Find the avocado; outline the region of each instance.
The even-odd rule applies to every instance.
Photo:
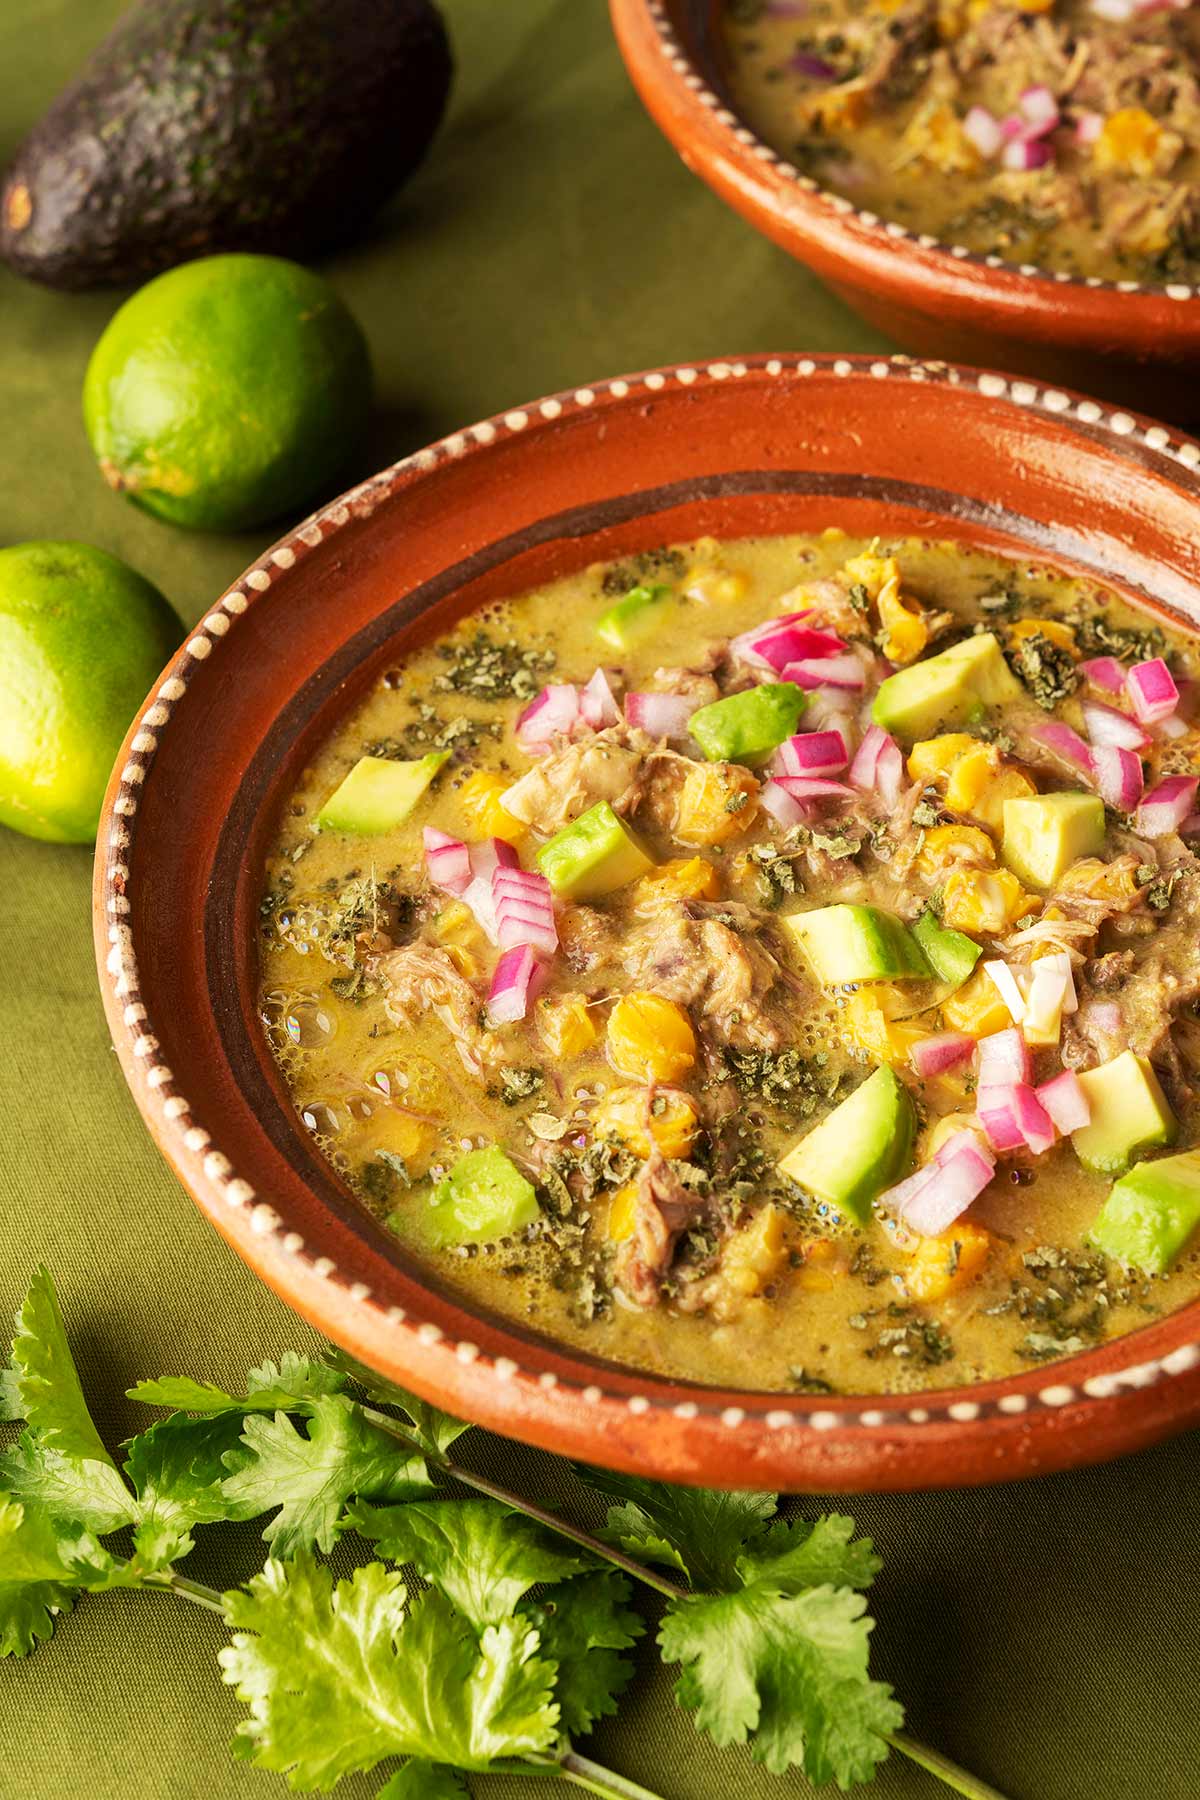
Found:
[[[940,980],[960,986],[966,981],[982,952],[980,946],[964,933],[942,926],[933,911],[923,912],[910,930],[934,973]]]
[[[789,916],[782,923],[796,938],[807,957],[818,980],[826,986],[865,981],[911,978],[930,979],[930,968],[917,941],[896,915],[867,905],[837,904]]]
[[[1055,887],[1068,867],[1080,858],[1097,855],[1103,847],[1105,834],[1104,803],[1098,796],[1078,791],[1068,791],[1006,799],[1003,803],[1003,833],[1001,851],[1003,861],[1025,886],[1046,891]]]
[[[1171,1157],[1137,1163],[1112,1189],[1089,1234],[1091,1243],[1109,1257],[1153,1275],[1166,1273],[1200,1223],[1200,1151],[1193,1150]]]
[[[537,865],[557,895],[583,900],[596,898],[620,888],[649,871],[654,865],[605,800],[601,801],[555,835],[537,852]]]
[[[620,650],[627,649],[646,633],[658,620],[660,607],[673,596],[673,589],[664,585],[638,585],[629,590],[623,597],[601,615],[596,625],[596,634],[610,647]]]
[[[793,683],[764,683],[702,707],[692,715],[687,728],[708,761],[730,761],[753,765],[761,762],[793,733],[808,701],[804,691]]]
[[[1023,692],[1006,664],[998,641],[992,633],[980,633],[965,639],[942,652],[903,669],[884,680],[877,691],[872,708],[872,718],[880,727],[909,742],[932,737],[953,726],[980,722],[989,708],[1012,702]]]
[[[424,1223],[431,1240],[438,1245],[490,1242],[510,1235],[536,1220],[539,1210],[535,1189],[498,1146],[492,1145],[464,1155],[432,1190]]]
[[[62,289],[133,283],[181,262],[217,251],[251,250],[307,260],[354,236],[419,163],[442,117],[451,79],[451,56],[442,17],[430,0],[141,0],[130,9],[20,146],[0,188],[0,257],[19,273]]]
[[[449,751],[432,752],[412,762],[371,756],[362,757],[318,812],[315,822],[319,830],[374,837],[391,831],[405,820],[447,759]]]
[[[1172,1144],[1177,1133],[1177,1122],[1148,1059],[1128,1050],[1109,1062],[1079,1073],[1078,1080],[1091,1106],[1090,1123],[1072,1133],[1073,1148],[1084,1167],[1095,1173],[1122,1176],[1140,1150]]]
[[[790,1180],[860,1223],[867,1222],[872,1201],[905,1171],[910,1160],[915,1126],[914,1106],[906,1090],[890,1067],[881,1066],[780,1161],[779,1170]]]

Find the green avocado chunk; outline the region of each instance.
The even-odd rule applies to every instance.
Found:
[[[789,916],[782,923],[795,936],[820,982],[827,987],[862,981],[912,978],[929,979],[930,968],[918,942],[897,916],[880,909],[860,904],[837,904]]]
[[[1138,1162],[1112,1189],[1089,1234],[1091,1243],[1104,1254],[1153,1275],[1166,1273],[1200,1223],[1200,1151],[1195,1150],[1157,1160]]]
[[[871,710],[875,724],[909,742],[934,736],[947,729],[982,720],[990,708],[1015,701],[1023,691],[1005,662],[998,640],[990,632],[971,636],[936,655],[896,672],[880,685]]]
[[[607,801],[601,801],[555,835],[537,852],[536,863],[556,894],[582,900],[598,898],[626,885],[655,866],[632,834],[628,832]]]
[[[1072,1144],[1081,1163],[1092,1172],[1113,1176],[1123,1175],[1140,1150],[1172,1144],[1177,1133],[1177,1122],[1149,1061],[1129,1050],[1095,1069],[1079,1072],[1078,1079],[1091,1106],[1090,1123],[1072,1133]]]
[[[323,831],[336,831],[359,836],[381,835],[398,827],[409,815],[449,756],[450,751],[431,752],[412,762],[369,756],[361,758],[316,815],[316,826]]]
[[[658,622],[659,608],[673,597],[674,589],[665,585],[638,585],[602,614],[596,624],[596,633],[604,643],[618,650],[626,649],[642,637]]]
[[[778,1163],[781,1173],[807,1191],[863,1224],[867,1221],[874,1198],[903,1174],[910,1160],[916,1119],[909,1094],[891,1068],[882,1065]]]
[[[910,930],[934,973],[940,980],[960,985],[966,981],[982,952],[980,946],[964,933],[942,926],[933,911],[923,912]]]
[[[708,761],[738,762],[752,765],[762,761],[794,732],[808,701],[804,691],[793,683],[764,683],[707,705],[694,712],[687,728]]]
[[[539,1210],[534,1187],[498,1146],[494,1145],[465,1154],[433,1189],[425,1222],[429,1236],[436,1245],[488,1242],[511,1235],[538,1218]]]
[[[1078,859],[1097,855],[1103,848],[1105,833],[1104,803],[1098,796],[1078,791],[1066,791],[1004,800],[1001,858],[1025,886],[1048,891],[1055,887],[1069,866]]]

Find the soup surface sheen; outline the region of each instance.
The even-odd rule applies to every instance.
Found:
[[[1200,254],[1200,28],[1194,7],[1137,8],[1132,0],[900,0],[727,0],[722,20],[729,78],[736,108],[766,141],[816,181],[870,211],[947,243],[1069,274],[1154,282],[1195,278]]]
[[[1197,861],[1176,828],[1195,807],[1192,648],[1090,583],[946,542],[863,543],[832,530],[818,537],[702,542],[592,569],[479,613],[394,665],[316,755],[287,806],[262,896],[261,1005],[264,1027],[300,1114],[333,1165],[439,1283],[476,1305],[601,1358],[711,1384],[810,1393],[912,1391],[1005,1375],[1129,1331],[1197,1296],[1200,1252],[1187,1231],[1200,1157],[1156,1203],[1176,1223],[1150,1247],[1096,1221],[1123,1166],[1184,1151],[1197,1140],[1191,1064],[1200,1053]],[[367,754],[405,782],[416,758],[449,753],[420,798],[342,782]],[[495,997],[496,932],[534,972],[523,1016],[498,1025],[489,1010],[520,1011],[521,985]],[[1157,693],[1165,657],[1182,697],[1144,730],[1132,718],[1131,668]],[[502,873],[511,856],[556,885]],[[1033,803],[1032,826],[1019,841],[1007,822]],[[808,1135],[834,1116],[820,1157]],[[1175,773],[1173,811],[1154,791]],[[926,1168],[923,1197],[901,1181]]]

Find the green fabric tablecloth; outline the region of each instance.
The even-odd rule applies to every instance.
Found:
[[[446,0],[460,63],[452,115],[426,167],[369,240],[338,258],[329,271],[364,323],[375,351],[381,403],[361,474],[454,427],[554,389],[648,365],[761,350],[882,348],[881,341],[786,257],[756,237],[687,173],[644,116],[619,65],[601,0]],[[883,1550],[874,1664],[906,1701],[912,1729],[1018,1800],[1193,1800],[1200,1793],[1195,1666],[1200,1620],[1200,1455],[1194,1438],[1095,1472],[982,1492],[846,1502]],[[309,1335],[231,1256],[175,1184],[145,1135],[106,1038],[91,959],[88,852],[37,845],[0,831],[0,1307],[9,1312],[38,1260],[53,1267],[97,1420],[113,1445],[145,1419],[122,1394],[137,1377],[177,1370],[224,1381]],[[5,1800],[212,1800],[284,1793],[282,1779],[234,1767],[225,1748],[240,1710],[216,1674],[221,1625],[164,1595],[88,1599],[28,1663],[0,1665],[0,1795]],[[58,296],[4,276],[0,281],[0,544],[43,535],[86,538],[126,558],[162,587],[189,623],[260,548],[260,538],[194,538],[156,523],[110,496],[94,470],[79,421],[79,389],[88,351],[116,303],[113,295]],[[651,1656],[619,1718],[596,1733],[592,1753],[676,1800],[809,1794],[803,1778],[771,1779],[740,1753],[719,1753],[697,1739]],[[121,0],[0,0],[0,159],[118,13]],[[571,1478],[549,1459],[482,1436],[470,1452],[486,1468],[550,1496],[568,1493]],[[208,1535],[188,1567],[222,1587],[250,1572],[261,1549],[253,1527]],[[875,1786],[882,1800],[929,1800],[943,1788],[895,1759]],[[532,1800],[535,1784],[494,1779],[475,1783],[479,1800]],[[362,1779],[338,1790],[355,1800],[380,1784]]]

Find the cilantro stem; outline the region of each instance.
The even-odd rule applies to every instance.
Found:
[[[1006,1800],[1003,1795],[940,1753],[925,1746],[905,1734],[898,1733],[890,1736],[888,1741],[893,1748],[936,1777],[947,1786],[967,1800]]]
[[[184,1576],[173,1570],[167,1570],[159,1574],[146,1577],[141,1584],[146,1590],[152,1588],[173,1593],[223,1617],[225,1612],[224,1598],[219,1591]]]
[[[490,1766],[490,1773],[520,1777],[563,1780],[607,1800],[661,1800],[660,1796],[625,1777],[594,1762],[569,1747],[558,1755],[543,1757],[533,1755],[523,1762],[498,1762]]]

